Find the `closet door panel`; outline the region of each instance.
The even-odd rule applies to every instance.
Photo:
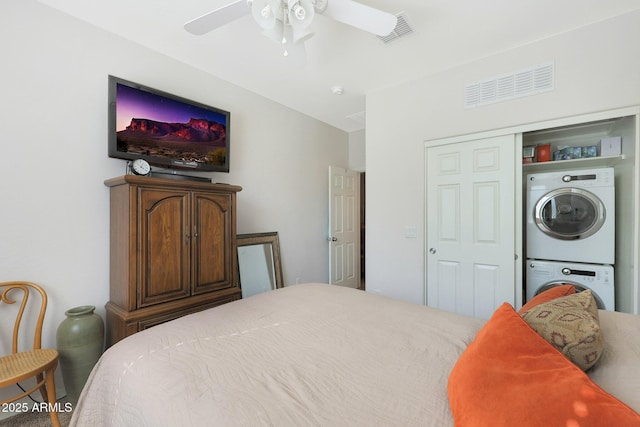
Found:
[[[515,183],[515,134],[437,146],[427,148],[427,300],[428,305],[468,315],[488,318],[502,302],[515,303]]]

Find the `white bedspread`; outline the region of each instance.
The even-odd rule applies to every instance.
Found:
[[[75,409],[71,426],[291,426],[452,426],[446,390],[448,375],[456,360],[481,326],[482,321],[355,290],[320,284],[308,284],[283,288],[178,319],[136,334],[118,343],[106,352],[96,366]]]
[[[178,319],[136,334],[120,342],[105,352],[93,371],[73,415],[71,426],[315,426],[452,426],[453,422],[447,398],[447,380],[453,365],[485,321],[359,291],[322,284],[293,285]],[[600,385],[636,410],[640,410],[640,343],[640,316],[622,315],[623,326],[616,325],[617,313],[603,314],[601,319],[608,348],[592,376]],[[621,326],[624,334],[617,336]]]

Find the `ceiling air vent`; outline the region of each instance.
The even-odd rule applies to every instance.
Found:
[[[397,22],[396,26],[392,32],[385,36],[375,36],[384,43],[387,44],[402,37],[412,34],[414,31],[409,24],[404,13],[402,13],[397,15]]]
[[[554,62],[536,65],[522,70],[497,76],[477,82],[465,85],[464,102],[465,108],[471,108],[483,105],[487,105],[521,97],[533,95],[554,90]]]

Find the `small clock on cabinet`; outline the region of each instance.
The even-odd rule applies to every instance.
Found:
[[[132,173],[136,175],[145,176],[149,174],[151,170],[149,163],[146,160],[142,159],[137,159],[131,163],[131,169]]]

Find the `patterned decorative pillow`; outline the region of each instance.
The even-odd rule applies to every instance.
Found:
[[[521,314],[533,308],[538,305],[552,300],[564,296],[571,295],[575,294],[575,285],[569,284],[565,284],[563,285],[555,286],[535,296],[517,311]]]
[[[599,359],[603,351],[603,338],[600,330],[598,310],[590,289],[573,295],[561,297],[539,305],[521,314],[522,318],[539,334],[584,371],[592,367]]]

